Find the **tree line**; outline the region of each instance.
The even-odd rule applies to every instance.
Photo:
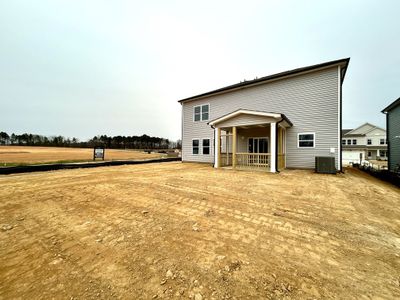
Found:
[[[22,134],[15,134],[13,133],[10,135],[5,132],[0,132],[0,145],[10,145],[33,146],[43,146],[66,147],[84,147],[105,146],[106,148],[121,149],[156,149],[181,148],[181,141],[171,141],[168,139],[158,137],[154,137],[144,134],[140,136],[112,136],[102,135],[96,136],[86,141],[80,141],[76,138],[67,138],[63,136],[46,136],[35,134],[30,134],[26,133]]]

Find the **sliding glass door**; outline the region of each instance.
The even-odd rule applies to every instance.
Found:
[[[248,141],[248,152],[251,153],[269,153],[269,147],[268,138],[264,137],[259,137],[261,138],[256,137],[258,138],[249,138]]]

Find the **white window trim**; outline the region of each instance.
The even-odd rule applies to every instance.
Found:
[[[201,142],[202,155],[211,155],[211,138],[203,138],[202,137]],[[209,147],[209,152],[208,154],[204,154],[203,151],[203,146],[204,148],[203,143],[204,140],[209,140],[209,144],[208,149]]]
[[[193,122],[201,122],[202,116],[201,109],[201,105],[197,105],[193,107]],[[195,120],[195,114],[196,116],[195,111],[195,109],[198,107],[200,107],[200,120],[198,121]]]
[[[268,143],[268,150],[267,148],[268,152],[266,152],[270,154],[270,144],[269,137],[260,136],[256,136],[254,137],[248,137],[247,142],[247,151],[249,154],[248,150],[249,140],[252,139],[253,139],[253,151],[254,149],[254,139],[266,139]]]
[[[297,134],[297,148],[302,149],[310,149],[315,148],[316,144],[316,136],[315,132],[302,132]],[[306,135],[308,134],[312,134],[314,138],[313,139],[313,147],[300,147],[300,143],[299,136],[302,135]]]
[[[192,141],[191,145],[192,151],[191,150],[192,155],[201,155],[201,150],[200,152],[201,146],[200,141],[202,140],[198,138],[193,138]],[[193,142],[194,140],[198,140],[199,142],[199,147],[198,145],[199,150],[197,154],[193,153]]]
[[[210,103],[206,103],[198,105],[197,105],[193,107],[193,122],[202,122],[209,121],[210,119]],[[207,105],[208,107],[208,116],[209,116],[207,120],[203,120],[202,114],[203,116],[202,107],[202,106],[206,106]],[[195,121],[195,109],[196,107],[200,107],[200,119],[199,121]]]

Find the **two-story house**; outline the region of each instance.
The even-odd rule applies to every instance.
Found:
[[[388,145],[388,169],[392,172],[400,172],[400,98],[399,98],[385,108],[382,113],[386,114],[387,137]]]
[[[386,130],[370,123],[366,123],[354,129],[346,129],[342,130],[342,149],[343,147],[342,156],[343,164],[347,165],[354,163],[360,163],[365,160],[387,160],[387,149]]]
[[[182,162],[196,162],[213,163],[216,168],[228,166],[235,168],[255,168],[275,172],[284,168],[315,168],[315,156],[329,156],[334,157],[337,171],[342,169],[341,148],[342,112],[342,86],[350,58],[347,58],[292,70],[236,84],[184,99],[180,100],[182,107]]]

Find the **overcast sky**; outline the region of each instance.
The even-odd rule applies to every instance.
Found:
[[[344,128],[356,127],[366,121],[385,127],[384,116],[380,111],[388,104],[400,96],[400,1],[203,1],[98,1],[46,0],[31,1],[5,0],[0,3],[0,131],[20,133],[27,132],[49,135],[75,136],[83,140],[98,134],[117,135],[140,135],[144,133],[174,139],[180,138],[180,107],[177,100],[235,83],[295,68],[347,57],[351,59],[343,88]]]

